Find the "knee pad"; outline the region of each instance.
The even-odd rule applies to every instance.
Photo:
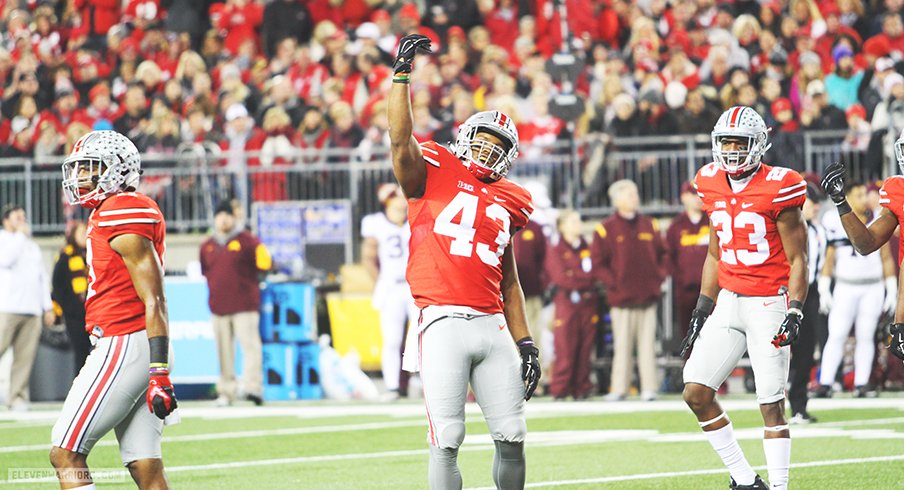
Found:
[[[526,422],[523,418],[514,416],[504,418],[497,426],[491,428],[491,435],[495,441],[501,441],[519,443],[523,442],[527,432]]]
[[[460,422],[453,422],[438,431],[437,436],[436,447],[443,448],[457,449],[462,444],[465,434],[465,425]]]

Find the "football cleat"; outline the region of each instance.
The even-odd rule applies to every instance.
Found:
[[[813,394],[813,398],[832,398],[832,387],[828,385],[820,385]]]
[[[753,483],[748,485],[738,485],[732,477],[730,483],[730,489],[735,490],[768,490],[769,488],[767,484],[763,481],[759,475],[757,475]]]
[[[868,385],[863,385],[855,387],[854,396],[856,398],[874,398],[878,397],[878,393],[875,389]]]
[[[799,412],[794,414],[789,421],[791,425],[804,425],[812,423],[815,423],[819,420],[806,412]]]

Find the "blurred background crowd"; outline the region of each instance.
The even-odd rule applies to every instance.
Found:
[[[802,170],[800,131],[833,129],[847,130],[846,148],[872,155],[872,176],[881,177],[886,134],[897,134],[904,125],[904,33],[902,0],[670,0],[432,0],[413,2],[401,0],[0,0],[0,157],[61,155],[89,129],[113,128],[131,137],[144,154],[169,154],[185,143],[208,142],[228,151],[259,150],[269,158],[248,160],[249,165],[280,164],[295,149],[383,147],[387,141],[385,107],[392,58],[400,36],[418,31],[432,38],[435,56],[419,58],[412,78],[416,138],[453,142],[457,125],[474,111],[490,108],[507,112],[517,121],[523,146],[535,155],[551,150],[557,141],[589,135],[612,137],[708,133],[721,110],[736,104],[754,106],[772,128],[773,150],[766,160]],[[574,54],[580,71],[556,70],[559,52]],[[574,94],[586,101],[577,113],[567,110],[557,97]]]

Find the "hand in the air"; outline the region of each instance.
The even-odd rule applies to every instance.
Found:
[[[845,201],[845,165],[841,162],[835,162],[826,167],[821,183],[822,187],[835,204],[837,205]]]
[[[393,63],[393,70],[394,74],[405,73],[410,73],[412,70],[412,64],[416,55],[419,50],[423,52],[432,53],[431,42],[428,37],[420,34],[412,34],[404,37],[400,40],[398,54]]]

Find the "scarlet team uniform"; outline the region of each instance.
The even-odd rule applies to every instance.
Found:
[[[523,410],[525,387],[520,375],[520,358],[506,324],[500,287],[502,272],[501,258],[513,232],[525,226],[532,211],[530,192],[504,178],[492,183],[483,182],[472,175],[464,162],[443,146],[431,141],[421,145],[427,171],[424,197],[409,200],[410,248],[407,276],[415,302],[422,312],[417,331],[417,363],[420,369],[429,424],[428,439],[432,445],[443,448],[458,447],[464,436],[464,406],[469,382],[482,409],[494,440],[522,442],[526,431]],[[406,351],[406,368],[411,366],[413,350],[410,342]]]
[[[904,177],[900,176],[894,176],[886,179],[879,191],[880,197],[880,205],[890,210],[895,216],[900,224],[904,224]],[[904,232],[900,237],[900,242],[899,250],[904,250]],[[904,264],[904,253],[899,253],[899,265]]]
[[[695,184],[719,241],[720,257],[718,272],[719,293],[715,310],[703,326],[684,370],[684,381],[702,384],[716,390],[722,384],[744,353],[748,351],[755,378],[758,403],[764,405],[784,398],[784,386],[788,376],[790,347],[775,348],[770,342],[787,314],[787,290],[790,268],[777,227],[778,216],[783,210],[794,207],[801,208],[806,198],[806,184],[799,174],[790,169],[762,164],[745,186],[737,192],[733,190],[726,173],[714,162],[701,168],[696,175]]]
[[[151,241],[162,264],[164,255],[165,223],[157,204],[147,196],[132,192],[114,194],[102,202],[90,215],[87,231],[87,264],[89,268],[89,282],[86,300],[86,329],[96,343],[84,366],[74,381],[59,418],[52,431],[53,445],[87,455],[99,438],[114,428],[120,444],[121,457],[124,464],[141,459],[161,457],[160,444],[163,422],[148,410],[145,399],[148,382],[149,349],[145,321],[145,306],[132,285],[131,277],[121,256],[108,243],[117,236],[131,234],[142,236]]]

